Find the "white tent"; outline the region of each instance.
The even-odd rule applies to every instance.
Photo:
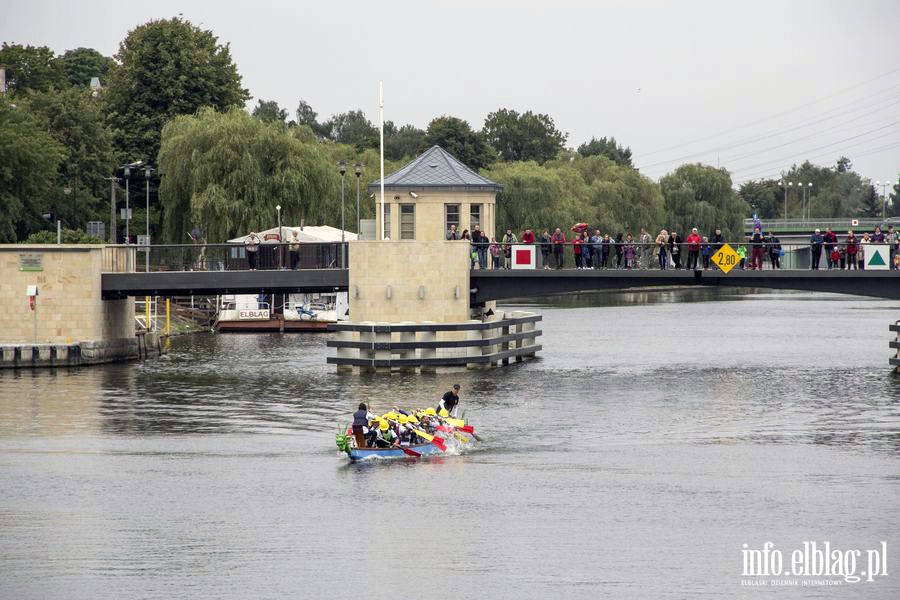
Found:
[[[328,226],[285,226],[281,226],[285,242],[290,242],[293,238],[292,232],[296,232],[300,242],[307,243],[341,243],[341,229]],[[256,233],[263,243],[278,243],[279,227],[275,227]],[[228,240],[228,243],[243,243],[249,238],[249,234]],[[349,231],[344,231],[344,239],[348,241],[357,239],[357,234]]]

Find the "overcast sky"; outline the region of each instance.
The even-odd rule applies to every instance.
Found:
[[[256,99],[273,99],[293,113],[300,98],[307,100],[324,120],[333,113],[360,108],[378,124],[378,79],[385,85],[385,119],[424,127],[432,117],[447,114],[463,117],[478,129],[489,112],[502,108],[550,113],[573,148],[594,136],[612,136],[633,149],[636,166],[655,179],[686,161],[719,164],[730,169],[736,182],[773,175],[804,159],[830,166],[842,154],[851,158],[856,169],[873,180],[897,180],[900,164],[900,7],[898,0],[816,1],[571,2],[567,1],[341,2],[232,1],[127,3],[107,1],[62,2],[3,0],[0,10],[0,40],[49,46],[59,53],[84,45],[112,56],[128,30],[148,20],[179,15],[213,32],[229,44],[245,85]]]

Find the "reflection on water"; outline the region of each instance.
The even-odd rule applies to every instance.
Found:
[[[692,290],[584,295],[541,301],[544,352],[539,360],[498,370],[383,376],[336,375],[326,364],[325,335],[203,335],[174,339],[171,353],[159,360],[70,371],[0,372],[0,478],[0,566],[1,597],[333,597],[337,589],[372,595],[371,580],[395,581],[406,573],[428,572],[429,595],[473,597],[738,597],[751,591],[740,587],[740,544],[770,540],[792,548],[806,539],[841,541],[845,547],[874,547],[872,539],[897,547],[900,524],[900,388],[887,367],[889,331],[899,309],[892,302],[803,294]],[[463,407],[486,440],[461,456],[384,464],[348,465],[333,448],[333,434],[361,399],[381,410],[393,405],[428,407],[455,381],[462,385]],[[841,590],[841,597],[898,597],[896,578]],[[814,589],[794,590],[798,597],[816,597]],[[407,539],[427,532],[427,544]]]

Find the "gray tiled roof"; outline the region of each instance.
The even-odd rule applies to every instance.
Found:
[[[503,186],[482,176],[465,165],[436,144],[398,171],[385,177],[384,184],[386,188],[399,189],[452,189],[478,191],[500,191]],[[369,184],[370,192],[380,188],[380,179]]]

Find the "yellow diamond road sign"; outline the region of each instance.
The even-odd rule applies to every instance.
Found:
[[[718,266],[721,271],[726,274],[738,264],[739,260],[738,254],[735,251],[730,245],[724,244],[712,257],[714,264]]]

